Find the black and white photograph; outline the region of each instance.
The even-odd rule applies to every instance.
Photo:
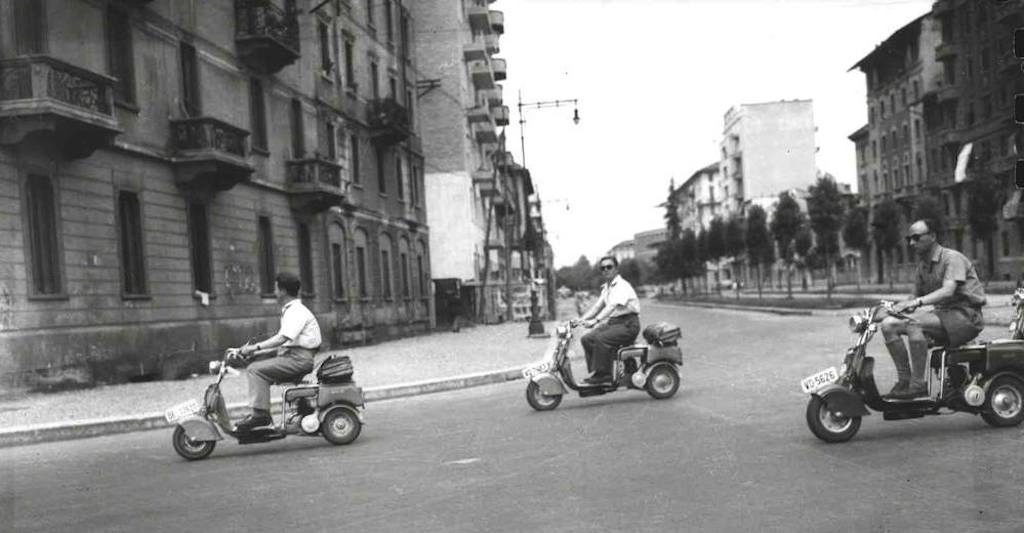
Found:
[[[371,532],[1021,532],[1024,524],[1024,158],[1024,0],[0,0],[0,532],[338,531]]]

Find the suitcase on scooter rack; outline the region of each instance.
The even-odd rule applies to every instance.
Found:
[[[663,347],[668,346],[675,346],[678,340],[681,336],[681,327],[673,325],[664,322],[648,325],[643,331],[643,336],[647,343],[653,346]]]
[[[326,384],[332,384],[347,383],[351,382],[354,371],[353,366],[349,357],[344,355],[335,354],[323,361],[317,371],[316,375],[319,382]]]

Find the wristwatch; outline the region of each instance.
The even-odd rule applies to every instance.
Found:
[[[915,301],[916,303],[915,308],[918,308],[922,306],[923,304],[923,299],[920,297],[918,297]]]

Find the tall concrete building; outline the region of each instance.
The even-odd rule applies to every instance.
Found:
[[[430,323],[430,238],[427,231],[418,125],[411,121],[417,75],[410,39],[417,29],[402,1],[233,0],[185,1],[0,0],[0,224],[4,251],[0,257],[0,383],[71,377],[83,382],[107,381],[140,375],[174,375],[186,364],[275,329],[281,312],[273,297],[275,273],[286,270],[300,274],[303,301],[317,315],[328,346],[425,330]]]
[[[1012,55],[1012,30],[1024,22],[1024,4],[1019,0],[1001,3],[943,0],[934,3],[932,11],[901,27],[854,66],[865,73],[868,94],[867,111],[868,124],[849,137],[855,142],[862,203],[872,207],[889,198],[901,205],[902,225],[910,224],[914,206],[922,197],[932,196],[942,207],[947,229],[939,241],[962,251],[976,262],[980,274],[989,279],[1017,279],[1024,274],[1024,238],[1017,221],[1024,217],[1019,194],[1012,186],[1018,129],[1012,121],[1012,94],[1023,89],[1019,61]],[[1005,204],[994,216],[996,229],[988,238],[976,238],[967,218],[972,181],[993,179]],[[910,251],[903,242],[890,254],[884,254],[873,242],[869,260],[873,277],[882,281],[891,270],[898,279],[908,279],[915,265]]]
[[[513,191],[518,188],[510,171],[517,171],[520,183],[530,177],[514,167],[496,128],[509,124],[509,110],[503,103],[500,81],[506,78],[506,61],[495,56],[500,50],[499,41],[504,29],[503,12],[490,9],[490,0],[418,0],[410,5],[419,28],[415,38],[416,53],[423,78],[429,82],[420,92],[418,112],[424,133],[424,151],[430,162],[425,175],[427,204],[430,208],[429,225],[433,228],[432,247],[440,252],[431,255],[431,273],[437,282],[446,285],[461,285],[461,313],[490,323],[506,314],[506,278],[514,269],[522,273],[520,250],[506,253],[513,237],[505,232],[518,224],[508,219],[517,215],[511,203]]]
[[[771,195],[794,188],[805,188],[815,181],[817,170],[815,160],[816,147],[812,100],[791,100],[740,105],[730,108],[724,115],[723,137],[720,146],[720,171],[723,182],[722,208],[729,213],[741,211],[744,198]]]

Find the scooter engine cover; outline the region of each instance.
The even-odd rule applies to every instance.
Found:
[[[565,388],[560,380],[549,374],[543,374],[533,378],[533,380],[538,386],[542,393],[547,396],[554,396],[566,394]]]

